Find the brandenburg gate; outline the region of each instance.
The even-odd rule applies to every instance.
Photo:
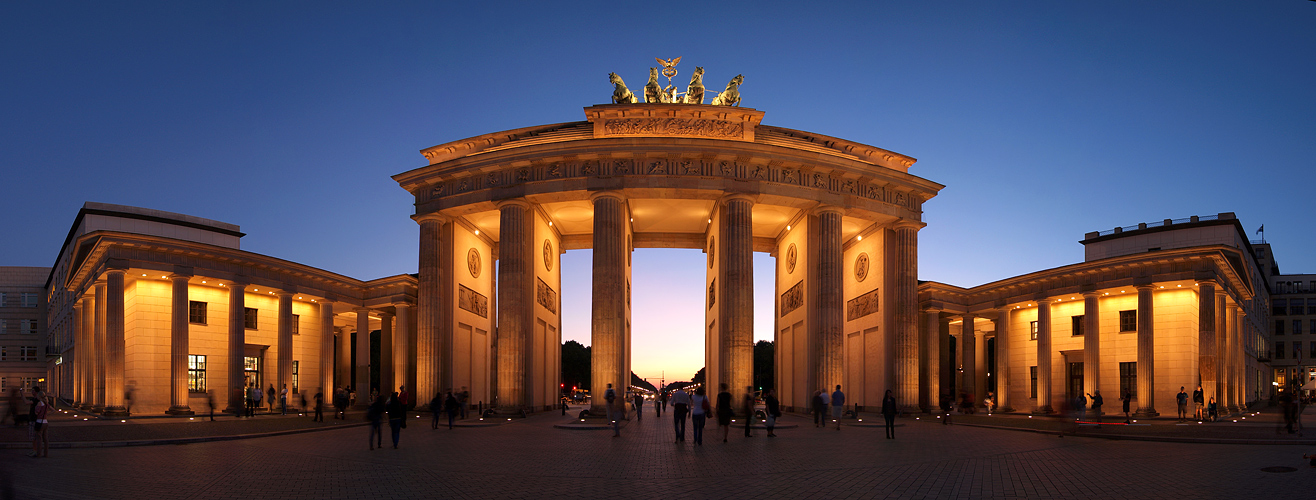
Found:
[[[416,198],[414,219],[420,226],[416,394],[427,397],[447,388],[469,387],[473,400],[493,400],[500,411],[540,411],[559,405],[561,326],[561,253],[573,249],[593,249],[591,331],[593,392],[600,395],[608,383],[622,391],[629,386],[631,337],[631,258],[634,248],[698,248],[706,252],[705,367],[709,386],[726,383],[736,392],[752,384],[753,315],[753,252],[766,252],[776,258],[774,316],[777,390],[784,405],[805,408],[814,390],[843,384],[855,405],[879,405],[885,390],[892,389],[904,408],[918,408],[920,343],[917,325],[917,244],[923,204],[944,186],[909,174],[914,158],[847,140],[762,124],[763,111],[738,107],[740,76],[709,105],[685,101],[651,83],[641,104],[614,74],[614,104],[585,107],[585,121],[528,127],[482,135],[423,149],[428,165],[392,177]]]

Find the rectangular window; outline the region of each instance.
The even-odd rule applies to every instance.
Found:
[[[1275,335],[1284,335],[1284,320],[1275,320]]]
[[[1316,299],[1307,299],[1307,315],[1316,315]],[[1316,282],[1313,282],[1312,288],[1316,290]]]
[[[1029,366],[1031,384],[1030,387],[1030,398],[1037,398],[1037,366]]]
[[[8,319],[0,319],[0,335],[7,334],[8,332]]]
[[[1137,310],[1126,310],[1119,312],[1120,322],[1120,332],[1137,332]]]
[[[1030,324],[1030,340],[1038,340],[1038,322],[1033,320]]]
[[[1305,309],[1303,305],[1303,300],[1299,299],[1295,299],[1291,301],[1290,311],[1290,315],[1302,315],[1305,313]]]
[[[38,321],[34,319],[24,319],[20,321],[20,329],[19,333],[27,335],[33,335],[37,334],[37,327]]]
[[[299,335],[299,328],[300,316],[293,313],[292,318],[292,335]]]
[[[257,329],[258,310],[254,308],[244,308],[244,328],[253,330]]]
[[[1294,359],[1301,359],[1302,345],[1301,341],[1294,341],[1293,344],[1293,355]]]
[[[1302,320],[1296,318],[1293,322],[1293,328],[1292,335],[1302,335]]]
[[[291,391],[294,395],[298,393],[299,383],[299,360],[293,360],[292,365],[292,381],[291,379],[292,386]]]
[[[7,301],[9,296],[9,294],[2,292],[0,292],[0,307],[3,307],[7,305]]]
[[[1272,316],[1281,316],[1286,314],[1287,310],[1287,300],[1281,299],[1272,300]]]
[[[1084,336],[1083,325],[1084,315],[1077,315],[1071,317],[1073,336]]]
[[[21,293],[21,299],[22,301],[21,306],[24,307],[33,308],[38,307],[38,299],[39,297],[37,293]]]
[[[1309,359],[1316,359],[1316,342],[1311,342],[1310,345],[1310,350]]]
[[[189,322],[196,324],[207,324],[207,303],[198,301],[189,301]]]
[[[1279,341],[1275,343],[1275,359],[1277,360],[1284,359],[1285,345],[1284,341]]]
[[[202,355],[188,355],[188,388],[189,392],[205,393],[207,389],[206,382],[206,356]]]
[[[19,349],[20,353],[19,358],[20,361],[33,361],[37,360],[37,346],[20,346]]]
[[[1120,389],[1121,395],[1126,394],[1136,397],[1137,385],[1137,362],[1119,362],[1120,378]]]

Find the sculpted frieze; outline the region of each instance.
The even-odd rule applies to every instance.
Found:
[[[608,136],[626,136],[630,135],[641,136],[651,135],[664,136],[685,136],[719,138],[740,138],[744,136],[744,123],[716,120],[679,118],[625,118],[623,119],[610,119],[603,124],[603,135]]]

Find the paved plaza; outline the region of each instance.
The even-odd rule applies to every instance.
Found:
[[[780,436],[746,438],[735,428],[725,445],[711,427],[704,446],[672,443],[671,419],[656,419],[651,411],[642,420],[629,422],[618,439],[601,430],[567,430],[553,427],[573,420],[552,413],[494,426],[431,430],[426,419],[410,419],[399,449],[367,450],[367,428],[359,426],[359,414],[346,423],[329,419],[324,430],[258,438],[175,445],[55,448],[48,459],[28,458],[23,449],[0,449],[0,477],[7,498],[37,499],[136,498],[518,498],[623,496],[634,498],[1301,498],[1316,490],[1316,469],[1308,468],[1299,456],[1316,451],[1310,444],[1243,445],[1110,440],[958,425],[945,426],[926,420],[901,419],[897,440],[885,440],[881,428],[846,424],[841,430],[815,428],[803,417],[789,415],[783,420],[798,427],[777,431]],[[77,431],[74,421],[57,422],[52,431],[129,433],[128,426],[182,429],[200,425],[245,426],[264,433],[294,426],[306,418],[267,416],[249,422],[228,418],[214,424],[145,419],[118,427],[88,425]],[[1267,473],[1262,467],[1295,467],[1292,473]],[[1280,438],[1267,423],[1256,424],[1272,437]]]

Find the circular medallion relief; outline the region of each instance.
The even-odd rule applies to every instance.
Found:
[[[791,243],[789,246],[786,253],[786,267],[788,274],[792,273],[795,268],[797,259],[797,250],[795,244]]]
[[[714,264],[715,254],[715,244],[714,239],[710,237],[708,247],[708,266],[711,270]]]
[[[472,248],[468,251],[467,262],[469,272],[473,278],[477,278],[480,276],[482,269],[480,253],[477,249]]]
[[[855,279],[859,282],[864,281],[867,276],[869,269],[869,256],[865,253],[861,253],[856,259],[854,266]]]
[[[553,267],[554,257],[553,245],[550,241],[546,239],[543,245],[543,259],[546,270],[551,271]]]

